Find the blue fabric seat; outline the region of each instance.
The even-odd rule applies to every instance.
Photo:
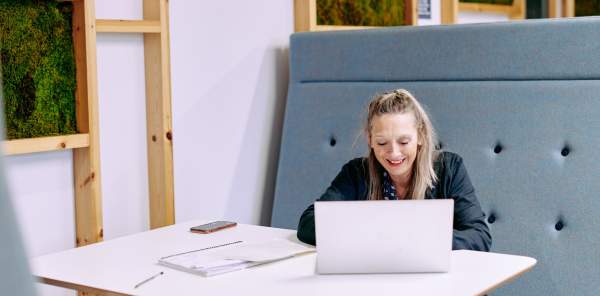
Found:
[[[322,193],[346,161],[366,154],[365,138],[359,137],[366,104],[375,93],[398,88],[408,89],[429,109],[444,149],[458,153],[463,157],[484,210],[493,236],[492,252],[528,255],[539,260],[535,268],[514,282],[497,290],[493,295],[596,295],[600,289],[600,214],[600,181],[600,162],[595,160],[600,144],[600,17],[449,26],[411,27],[339,32],[298,33],[291,36],[290,59],[290,78],[272,217],[272,226],[295,229],[302,211]]]

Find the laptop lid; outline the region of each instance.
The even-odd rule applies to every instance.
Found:
[[[331,273],[390,273],[413,272],[445,272],[449,270],[452,241],[453,209],[455,203],[451,198],[437,200],[333,201],[315,202],[315,220],[317,248],[317,272],[322,274]]]

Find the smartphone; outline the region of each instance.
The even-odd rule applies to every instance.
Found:
[[[211,233],[220,230],[236,226],[237,224],[236,222],[224,221],[215,221],[205,224],[204,224],[190,228],[191,233],[192,232],[199,233]]]

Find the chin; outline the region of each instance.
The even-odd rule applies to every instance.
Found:
[[[388,174],[393,177],[404,176],[409,172],[406,170],[388,170]]]
[[[407,163],[397,167],[393,167],[389,165],[382,166],[384,167],[384,168],[390,176],[395,176],[393,177],[400,176],[405,176],[410,173],[412,166],[411,164]]]

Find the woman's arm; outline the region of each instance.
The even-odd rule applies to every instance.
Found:
[[[359,159],[355,159],[345,164],[330,185],[317,201],[329,201],[352,200],[358,199],[357,180],[358,177],[356,168],[357,162],[362,161]],[[314,203],[306,209],[301,216],[298,227],[297,236],[299,240],[307,244],[316,245],[314,212]]]
[[[479,203],[465,167],[461,158],[457,157],[452,166],[453,170],[449,192],[449,196],[453,198],[455,202],[454,207],[454,216],[453,249],[464,249],[482,251],[489,251],[491,246],[492,239],[487,225],[485,222],[485,214],[482,210]]]

